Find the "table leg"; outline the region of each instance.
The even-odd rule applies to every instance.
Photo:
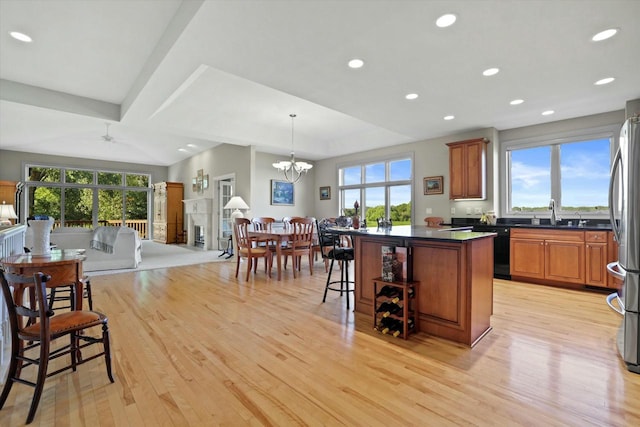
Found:
[[[280,281],[281,279],[281,270],[282,272],[281,263],[282,263],[281,258],[282,239],[280,236],[277,240],[276,252],[277,256],[277,280]]]

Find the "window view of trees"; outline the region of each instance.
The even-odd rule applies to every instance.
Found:
[[[146,237],[148,210],[148,202],[150,194],[149,184],[150,178],[148,174],[137,174],[82,169],[28,166],[26,187],[27,193],[27,216],[48,215],[56,219],[56,226],[68,226],[91,227],[98,225],[126,225],[136,229],[142,237]]]
[[[389,218],[397,225],[410,225],[412,208],[411,202],[412,186],[412,158],[401,158],[346,167],[339,169],[340,179],[340,203],[342,215],[355,216],[355,210],[353,206],[356,200],[360,204],[359,217],[366,219],[368,224],[375,224],[378,218]]]

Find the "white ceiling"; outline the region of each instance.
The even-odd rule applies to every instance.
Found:
[[[0,149],[167,166],[221,143],[255,145],[258,151],[287,155],[291,148],[291,113],[295,113],[295,156],[312,160],[489,127],[500,130],[623,109],[627,100],[640,98],[640,0],[575,0],[319,1],[39,0],[0,0]],[[435,26],[436,18],[449,11],[459,18],[454,26],[442,29]],[[597,32],[614,27],[620,30],[614,38],[596,44],[589,39]],[[27,33],[35,40],[27,45],[7,35],[15,30]],[[345,66],[351,58],[362,58],[366,65],[357,71]],[[609,76],[617,78],[611,85],[595,86],[594,81]],[[502,70],[494,77],[484,77],[481,72],[492,66]],[[114,143],[102,140],[108,121]],[[517,107],[508,103],[515,97],[526,101]],[[420,98],[407,102],[405,94],[418,93]],[[541,116],[542,110],[556,110],[552,116]],[[453,121],[442,120],[448,114],[456,115]]]

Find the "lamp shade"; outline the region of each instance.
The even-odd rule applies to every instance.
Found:
[[[229,201],[224,207],[224,209],[235,209],[230,216],[231,222],[234,223],[236,218],[241,218],[245,216],[239,209],[249,209],[249,207],[243,199],[239,196],[233,196]]]
[[[10,219],[14,219],[18,218],[13,207],[13,205],[8,205],[3,200],[3,202],[0,206],[0,224],[5,225],[11,225],[11,223]]]
[[[243,199],[239,196],[233,196],[229,201],[224,207],[224,209],[249,209],[249,207]]]

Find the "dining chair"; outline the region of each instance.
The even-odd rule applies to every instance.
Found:
[[[11,340],[11,352],[6,380],[0,396],[0,410],[4,405],[14,382],[35,387],[26,421],[27,425],[33,421],[43,390],[46,378],[70,369],[76,371],[77,366],[99,357],[104,356],[107,373],[110,383],[114,382],[112,374],[108,322],[107,316],[97,311],[72,310],[57,315],[48,305],[46,283],[51,277],[40,272],[28,277],[10,273],[0,269],[0,282],[7,309]],[[22,292],[16,293],[10,288],[33,288],[35,296],[35,307],[23,307],[23,297],[18,300],[13,299],[22,296]],[[49,361],[70,354],[70,362],[52,372],[48,372]],[[80,350],[95,344],[102,344],[102,349],[88,357],[80,357]],[[23,369],[31,366],[38,366],[35,382],[22,377]],[[51,345],[55,340],[63,337],[69,337],[69,344],[60,347]],[[101,326],[101,335],[96,337],[89,334],[90,329]]]
[[[444,221],[445,220],[441,217],[436,217],[430,216],[432,217],[428,217],[424,218],[424,222],[425,222],[427,227],[439,227]]]
[[[313,251],[312,247],[313,243],[314,221],[310,218],[292,217],[290,223],[292,233],[286,248],[281,249],[284,256],[291,256],[293,266],[294,278],[296,278],[297,271],[300,271],[301,259],[302,255],[308,255],[310,274],[313,275]]]
[[[254,273],[257,272],[258,259],[265,258],[265,268],[267,275],[271,275],[272,255],[272,251],[265,246],[257,246],[258,239],[250,237],[248,232],[251,224],[250,220],[246,218],[235,218],[234,225],[234,234],[236,245],[236,249],[237,264],[235,277],[238,277],[241,258],[246,258],[247,264],[246,280],[249,280],[249,276],[253,265]]]

